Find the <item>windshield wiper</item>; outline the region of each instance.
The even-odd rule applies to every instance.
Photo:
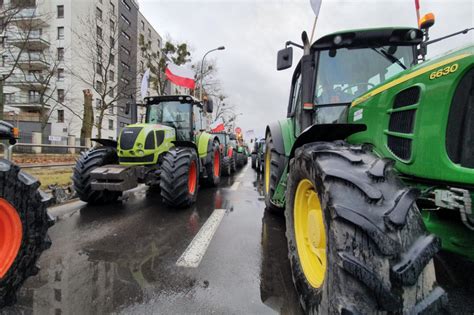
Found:
[[[394,63],[398,64],[401,67],[405,70],[408,68],[398,59],[392,55],[386,52],[385,50],[381,49],[380,51],[375,48],[372,48],[373,50],[387,59],[393,64]]]

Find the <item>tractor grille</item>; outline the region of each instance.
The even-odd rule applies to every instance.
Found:
[[[123,150],[129,150],[133,148],[135,141],[139,134],[142,129],[142,127],[127,127],[122,130],[122,132],[120,138],[120,148]]]
[[[151,132],[149,132],[146,138],[145,143],[145,149],[146,149],[150,150],[155,148],[155,144],[154,133],[152,130]]]
[[[453,97],[449,114],[446,132],[446,147],[449,158],[455,163],[468,168],[474,168],[474,69],[470,69],[464,76],[457,87]]]
[[[165,131],[163,130],[157,130],[159,131],[155,131],[156,139],[156,146],[158,147],[163,143],[165,135]]]
[[[152,155],[149,155],[141,157],[119,157],[119,162],[122,163],[148,163],[153,162],[154,158],[154,154],[150,154]]]
[[[392,108],[398,110],[391,113],[389,122],[388,131],[404,134],[411,134],[414,132],[416,112],[416,109],[403,108],[405,107],[415,105],[419,102],[421,90],[419,86],[413,86],[398,93],[395,98]],[[387,144],[392,153],[401,159],[408,160],[411,158],[412,148],[411,149],[412,140],[394,135],[388,135]]]
[[[420,89],[418,86],[414,86],[404,90],[397,94],[393,106],[394,109],[407,106],[417,104],[420,96]]]
[[[393,112],[391,115],[389,123],[389,131],[409,134],[413,132],[415,117],[415,110],[409,110],[405,111]]]
[[[392,152],[394,154],[400,158],[404,160],[406,160],[410,159],[411,155],[411,145],[412,141],[413,140],[389,135],[388,138],[388,146]]]

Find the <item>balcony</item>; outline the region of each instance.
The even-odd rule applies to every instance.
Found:
[[[5,103],[6,105],[20,108],[30,110],[39,110],[42,108],[49,109],[51,105],[42,104],[44,105],[42,105],[39,97],[15,97],[13,98],[9,98],[5,99]]]
[[[49,25],[49,21],[47,16],[43,15],[36,7],[30,7],[28,8],[23,8],[13,17],[11,21],[21,28],[42,27]]]
[[[21,74],[16,74],[11,76],[6,80],[5,85],[8,86],[14,86],[26,90],[40,90],[46,88],[45,83],[46,78],[42,75],[38,74],[37,75],[29,74],[25,75]]]
[[[29,34],[27,33],[16,34],[16,36],[8,38],[8,42],[12,45],[25,50],[31,50],[38,51],[43,50],[49,47],[50,43],[47,36],[43,35],[38,32],[30,32]]]
[[[21,69],[26,70],[43,70],[48,68],[49,67],[49,63],[44,60],[41,54],[37,53],[23,53],[20,57],[18,61],[18,65]]]

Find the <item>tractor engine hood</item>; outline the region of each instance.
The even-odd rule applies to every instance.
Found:
[[[123,128],[120,134],[118,142],[118,153],[120,161],[120,164],[127,164],[131,163],[152,164],[156,163],[159,155],[163,152],[168,151],[171,146],[173,146],[172,141],[176,141],[176,133],[174,128],[165,125],[157,124],[133,124]]]

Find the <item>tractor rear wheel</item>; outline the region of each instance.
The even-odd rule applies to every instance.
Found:
[[[92,180],[90,174],[93,170],[101,166],[112,164],[118,164],[118,157],[116,149],[112,147],[107,147],[98,147],[81,154],[75,165],[72,178],[73,186],[79,197],[83,201],[92,204],[104,204],[116,202],[122,193],[113,191],[96,191],[92,190],[91,185]]]
[[[264,155],[264,163],[259,163],[259,171],[263,173],[264,177],[264,188],[265,202],[266,208],[272,211],[277,212],[283,212],[285,206],[280,206],[275,204],[272,200],[274,194],[279,181],[283,173],[285,166],[285,157],[280,155],[274,148],[273,142],[271,134],[268,134],[266,138],[266,145]]]
[[[40,254],[51,246],[51,242],[47,233],[48,229],[54,224],[54,220],[47,214],[47,207],[50,202],[50,198],[39,190],[40,183],[34,178],[20,170],[20,168],[7,160],[0,159],[0,308],[7,305],[12,305],[16,300],[16,292],[28,277],[37,274],[39,269],[36,264]]]
[[[199,167],[199,163],[196,151],[191,148],[186,148],[176,147],[171,149],[164,155],[162,164],[160,185],[161,189],[161,196],[164,203],[171,207],[180,208],[188,207],[196,201],[198,189]]]
[[[225,156],[222,160],[222,166],[221,164],[222,171],[222,175],[226,176],[230,176],[232,171],[231,168],[231,162],[232,162],[230,157]]]
[[[341,141],[337,143],[310,143],[296,150],[295,158],[291,160],[285,209],[289,255],[294,283],[302,305],[307,314],[363,314],[386,313],[402,314],[441,313],[448,296],[441,287],[437,286],[432,256],[440,249],[440,240],[427,232],[415,202],[418,194],[416,190],[404,186],[391,168],[391,161],[378,158],[370,152],[359,146],[351,146]]]
[[[208,156],[208,160],[206,166],[206,171],[207,175],[204,182],[209,186],[214,187],[218,185],[220,181],[221,173],[221,155],[219,147],[219,143],[217,141],[209,142]]]

